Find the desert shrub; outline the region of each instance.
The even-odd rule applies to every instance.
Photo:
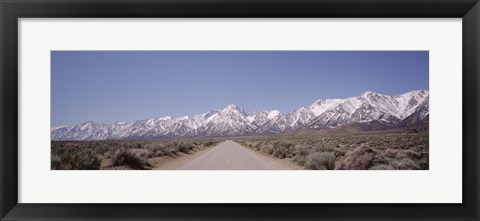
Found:
[[[370,170],[394,170],[395,168],[389,165],[383,164],[380,164],[373,166],[368,169]]]
[[[109,149],[108,145],[101,143],[102,144],[97,144],[94,150],[95,153],[102,155],[106,153]]]
[[[164,147],[164,143],[156,142],[155,142],[145,145],[146,148],[155,153],[162,150],[165,146]]]
[[[99,169],[101,161],[102,160],[98,159],[97,155],[94,151],[86,150],[85,151],[81,151],[76,153],[73,158],[73,167],[74,169],[83,170],[95,170]]]
[[[429,161],[428,156],[425,158],[423,158],[416,163],[418,165],[419,169],[424,170],[428,170],[429,168]]]
[[[272,155],[278,158],[282,159],[286,157],[289,152],[289,151],[288,147],[281,145],[279,145],[273,148],[273,150]]]
[[[203,141],[202,145],[206,147],[208,147],[212,146],[216,144],[213,140],[206,140],[208,141]]]
[[[286,147],[288,149],[290,147],[294,146],[294,144],[293,143],[288,141],[280,140],[281,141],[276,141],[273,143],[274,147]]]
[[[419,153],[411,150],[407,150],[406,152],[405,150],[406,155],[410,158],[417,159],[421,159],[422,157],[422,153]]]
[[[127,165],[133,169],[149,169],[150,167],[147,160],[148,159],[149,151],[145,149],[128,149],[122,148],[118,150],[117,150],[112,160],[114,165],[117,166],[123,165]]]
[[[170,144],[170,145],[162,149],[162,151],[164,154],[165,155],[169,155],[171,156],[177,153],[178,151],[178,147],[176,145],[172,144]]]
[[[301,166],[304,166],[306,162],[306,156],[296,155],[295,155],[292,160],[297,164]]]
[[[97,156],[97,155],[94,151],[84,148],[69,146],[65,147],[58,147],[52,150],[51,157],[51,168],[61,170],[65,169],[78,170],[95,170],[99,169],[101,161]]]
[[[345,156],[348,151],[342,148],[339,148],[334,151],[335,152],[337,157],[342,156],[342,157]]]
[[[307,156],[310,152],[310,148],[306,146],[302,145],[296,145],[294,148],[293,154],[296,156],[298,155],[299,156]]]
[[[328,169],[329,170],[334,169],[335,159],[335,154],[332,152],[316,152],[307,156],[305,164],[305,168],[307,169],[322,170]]]
[[[188,153],[190,150],[189,146],[183,143],[182,143],[178,145],[178,150],[179,152]]]
[[[261,151],[268,154],[272,154],[274,150],[273,146],[270,144],[266,144],[268,145],[262,146]]]
[[[254,144],[250,141],[245,141],[241,143],[243,145],[248,147],[252,147],[253,145]]]
[[[404,159],[394,161],[390,164],[395,168],[401,170],[416,170],[421,168],[411,159],[407,158],[402,158]]]
[[[293,154],[293,158],[292,158],[295,163],[299,165],[304,166],[306,161],[306,156],[309,155],[311,149],[303,145],[295,145],[294,147]]]
[[[284,159],[282,158],[291,157],[293,154],[294,144],[290,142],[284,141],[275,141],[272,145],[272,150],[273,150],[271,154],[276,157],[279,158]]]
[[[388,163],[384,157],[380,154],[375,153],[371,148],[367,147],[359,147],[354,150],[354,151],[347,153],[348,157],[344,160],[344,165],[343,169],[364,170],[366,170],[376,165],[381,164],[386,164]]]
[[[153,153],[152,156],[157,157],[167,155],[171,152],[166,151],[170,149],[170,147],[168,146],[172,145],[168,142],[153,142],[151,143],[146,145],[147,149]]]
[[[312,145],[314,146],[311,151],[314,152],[324,152],[324,144],[319,143],[317,144]]]
[[[336,144],[329,143],[325,143],[320,146],[316,148],[318,152],[318,149],[320,149],[320,151],[325,152],[333,152],[336,148]]]
[[[355,151],[346,158],[344,162],[345,162],[346,169],[365,170],[373,166],[373,158],[374,160],[373,152],[363,151]]]
[[[183,142],[178,145],[178,150],[181,152],[185,153],[189,153],[190,150],[193,150],[194,147],[193,144],[185,142]]]
[[[67,169],[65,164],[64,164],[59,156],[55,154],[51,156],[51,169],[54,170],[60,170],[69,169],[68,167]]]
[[[384,153],[385,156],[391,158],[395,158],[397,156],[398,152],[397,150],[393,149],[387,149]]]
[[[262,143],[263,142],[255,142],[252,144],[252,148],[256,150],[260,150]]]

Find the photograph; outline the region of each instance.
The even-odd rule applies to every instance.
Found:
[[[241,50],[193,51],[179,50],[139,51],[84,51],[54,50],[50,52],[51,114],[50,127],[51,149],[51,170],[313,170],[381,170],[429,170],[429,51],[319,51],[273,50],[269,51]]]

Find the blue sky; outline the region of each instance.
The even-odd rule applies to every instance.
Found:
[[[285,113],[303,106],[307,106],[320,98],[344,98],[359,95],[369,90],[388,95],[394,95],[417,89],[428,89],[429,71],[429,51],[51,51],[51,88],[52,126],[70,125],[92,120],[107,123],[118,121],[141,120],[153,117],[170,116],[174,117],[204,113],[212,109],[220,109],[230,104],[236,104],[248,112],[259,110],[279,110]]]

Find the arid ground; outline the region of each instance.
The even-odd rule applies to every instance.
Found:
[[[428,131],[404,131],[402,132],[353,134],[344,135],[286,136],[265,136],[181,139],[169,140],[136,140],[114,141],[52,141],[51,158],[51,169],[56,170],[95,170],[150,169],[171,170],[175,169],[192,170],[268,170],[285,169],[338,170],[429,170],[429,152]]]

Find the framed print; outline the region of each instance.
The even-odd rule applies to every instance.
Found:
[[[5,1],[1,2],[2,51],[1,64],[1,220],[56,219],[151,219],[160,220],[181,219],[263,220],[280,219],[357,220],[361,219],[422,220],[433,219],[478,220],[478,100],[479,6],[477,1],[309,1],[152,1],[92,1],[86,0],[42,1]]]

